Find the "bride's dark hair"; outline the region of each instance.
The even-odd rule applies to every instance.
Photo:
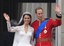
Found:
[[[31,14],[25,14],[24,13],[23,18],[20,24],[18,25],[23,25],[24,23],[24,16],[27,15],[31,18],[29,19],[31,19],[29,24],[30,26],[31,22],[32,19]]]

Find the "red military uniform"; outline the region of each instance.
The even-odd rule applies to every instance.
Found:
[[[54,20],[50,18],[46,25],[47,34],[46,32],[46,34],[44,33],[45,27],[43,30],[39,35],[40,36],[36,39],[40,39],[50,38],[51,40],[52,36],[52,28],[55,27],[62,25],[61,24],[61,20],[57,19],[54,21]],[[44,42],[46,41],[37,42],[37,40],[36,41],[36,46],[52,46],[52,41],[48,41]],[[39,22],[40,21],[36,20],[30,25],[34,28],[34,33],[35,33],[39,26]]]

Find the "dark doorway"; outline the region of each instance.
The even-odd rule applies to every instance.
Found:
[[[3,16],[3,14],[4,12],[8,14],[10,17],[10,19],[16,20],[17,19],[18,7],[18,2],[17,2],[13,0],[0,0],[0,46],[12,46],[14,35],[14,33],[11,33],[7,31],[7,26],[6,21]]]

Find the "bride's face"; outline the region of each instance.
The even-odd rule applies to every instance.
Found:
[[[30,16],[26,15],[24,17],[24,24],[29,24],[31,20]]]

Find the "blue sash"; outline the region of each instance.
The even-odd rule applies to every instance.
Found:
[[[42,31],[47,23],[49,19],[48,17],[46,20],[41,23],[37,30],[35,34],[35,38],[38,38],[39,35]]]

